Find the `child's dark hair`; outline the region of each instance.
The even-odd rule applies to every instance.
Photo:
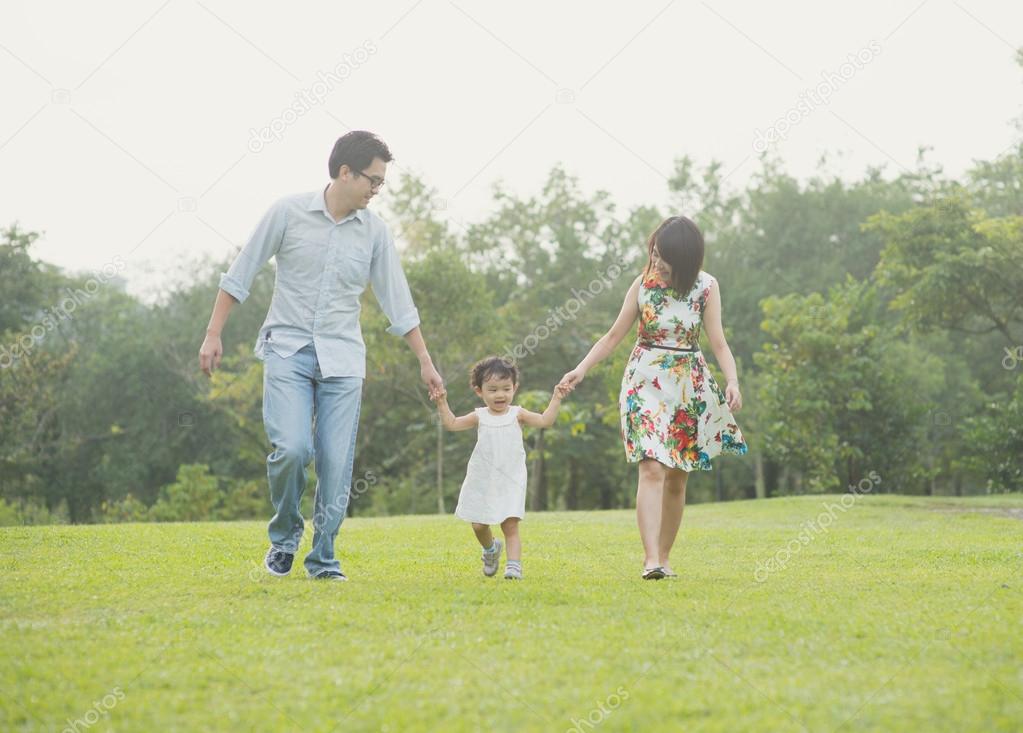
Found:
[[[518,384],[519,372],[517,367],[511,359],[495,356],[489,356],[475,363],[470,370],[470,385],[476,389],[481,389],[485,380],[492,378],[510,378],[514,386]]]

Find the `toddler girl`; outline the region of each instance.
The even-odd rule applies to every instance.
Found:
[[[506,579],[522,579],[521,550],[518,523],[524,517],[527,475],[521,426],[544,428],[552,426],[559,410],[563,389],[556,389],[544,414],[535,413],[512,404],[518,385],[518,369],[510,360],[492,356],[475,363],[470,372],[470,385],[485,404],[466,415],[456,418],[447,403],[445,390],[435,396],[442,425],[451,432],[478,427],[477,442],[470,459],[455,513],[459,518],[471,522],[476,536],[483,548],[482,558],[484,575],[490,577],[496,575],[503,543],[492,535],[490,524],[500,524],[507,546]]]

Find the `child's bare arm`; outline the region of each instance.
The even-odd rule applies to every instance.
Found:
[[[548,406],[542,414],[522,409],[519,412],[519,419],[522,424],[530,427],[547,428],[553,425],[557,417],[560,407],[561,399],[566,390],[559,385],[555,388]]]
[[[464,416],[456,417],[451,410],[446,399],[446,391],[440,391],[435,398],[438,409],[438,413],[443,427],[450,431],[460,431],[469,429],[474,427],[478,424],[478,419],[475,411]]]

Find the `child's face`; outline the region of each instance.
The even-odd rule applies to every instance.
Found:
[[[487,407],[496,412],[502,412],[510,406],[517,387],[509,377],[489,377],[484,380],[481,388],[475,388],[476,392],[483,400]]]

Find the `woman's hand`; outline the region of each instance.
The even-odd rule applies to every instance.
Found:
[[[562,391],[562,396],[574,390],[577,385],[585,378],[586,371],[578,367],[564,375],[558,386]]]
[[[726,401],[730,410],[735,412],[742,408],[742,399],[738,384],[737,382],[729,382],[726,386],[725,395]]]

